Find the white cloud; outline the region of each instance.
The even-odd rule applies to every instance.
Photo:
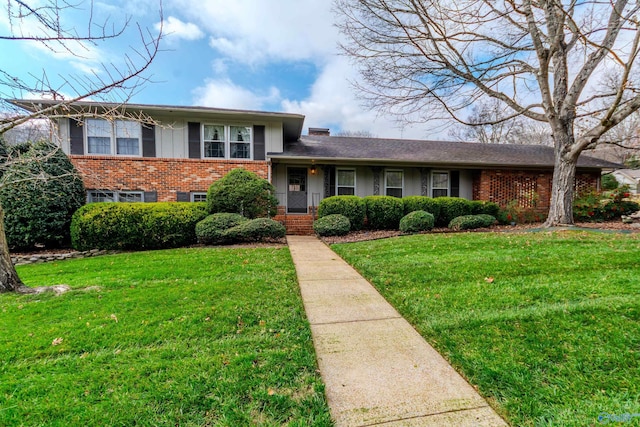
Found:
[[[257,110],[262,110],[264,105],[268,103],[278,102],[280,98],[280,94],[277,88],[271,87],[264,93],[257,93],[249,89],[238,86],[228,79],[213,79],[206,81],[205,85],[194,90],[194,101],[195,105],[222,108]]]
[[[184,22],[174,16],[170,16],[162,22],[163,32],[169,40],[175,39],[196,40],[203,38],[205,34],[196,24]],[[156,23],[155,26],[156,31],[159,31],[161,27],[161,23]]]

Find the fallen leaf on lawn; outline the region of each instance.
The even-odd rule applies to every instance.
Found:
[[[495,279],[492,277],[486,277],[484,278],[485,282],[489,283],[493,283]]]
[[[63,338],[57,337],[59,338],[55,338],[52,342],[52,346],[56,346],[61,344],[63,342]]]
[[[117,323],[118,323],[118,319],[116,315],[115,314],[111,314],[110,318],[116,322]]]
[[[268,390],[268,395],[270,395],[270,396],[275,394],[276,393],[274,389],[270,388]]]

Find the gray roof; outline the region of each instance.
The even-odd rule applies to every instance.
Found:
[[[484,144],[463,142],[369,138],[363,137],[314,136],[302,136],[298,141],[287,143],[282,153],[268,153],[272,159],[307,159],[317,161],[342,162],[347,161],[370,164],[383,163],[395,163],[418,164],[428,166],[487,167],[516,167],[521,168],[554,167],[554,151],[552,147],[537,145]],[[577,167],[598,169],[607,168],[618,169],[621,165],[581,154]]]

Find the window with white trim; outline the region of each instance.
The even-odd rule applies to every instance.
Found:
[[[192,192],[190,195],[191,202],[206,202],[206,198],[207,194],[206,192]]]
[[[431,177],[432,197],[445,197],[449,196],[449,173],[440,171],[432,171]]]
[[[385,195],[390,196],[401,198],[403,197],[403,193],[404,175],[402,170],[385,170]]]
[[[337,169],[336,174],[336,195],[355,195],[356,181],[356,173],[354,169]]]
[[[87,203],[100,202],[144,202],[144,193],[140,191],[111,191],[91,190],[87,192]]]
[[[252,150],[253,134],[251,126],[234,126],[214,124],[203,124],[203,158],[252,159]]]
[[[141,152],[141,128],[140,123],[134,121],[116,120],[112,122],[101,119],[88,119],[85,121],[86,131],[87,154],[94,154],[139,156]]]

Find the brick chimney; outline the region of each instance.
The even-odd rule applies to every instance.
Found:
[[[308,135],[311,136],[330,136],[330,129],[328,128],[311,128],[311,126],[308,130]]]

